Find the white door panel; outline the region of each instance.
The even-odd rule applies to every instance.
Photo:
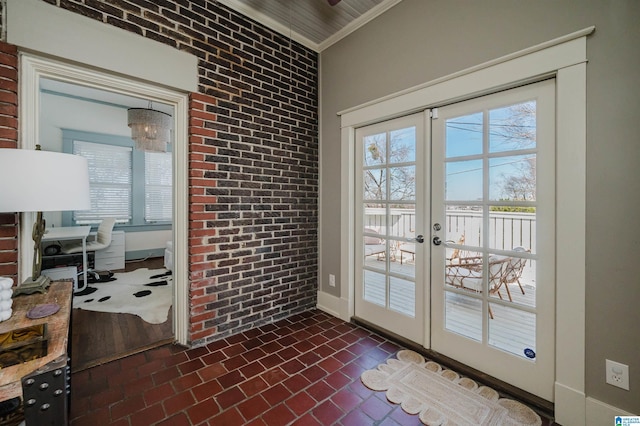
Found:
[[[424,114],[420,113],[361,128],[356,131],[356,251],[356,277],[355,312],[356,316],[419,344],[425,343],[425,324],[428,313],[424,302],[426,298],[424,272],[424,249],[429,246],[418,242],[415,238],[424,233],[425,205],[426,194],[424,168],[426,151],[424,141]]]
[[[438,117],[432,121],[432,220],[443,228],[434,234],[444,242],[433,248],[431,263],[432,349],[553,402],[554,362],[555,260],[555,177],[554,80],[539,83],[439,108]]]

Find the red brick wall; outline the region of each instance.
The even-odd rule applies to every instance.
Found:
[[[17,51],[14,46],[0,42],[0,148],[17,148],[18,126],[18,64]],[[8,276],[16,280],[18,272],[18,215],[14,213],[0,213],[0,276]]]
[[[86,0],[42,0],[51,4],[193,54],[199,58],[198,93],[191,94],[189,132],[189,278],[191,319],[190,340],[194,345],[204,344],[315,307],[317,286],[318,153],[317,54],[213,1],[195,0],[128,0],[108,1]]]

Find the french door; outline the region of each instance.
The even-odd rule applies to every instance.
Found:
[[[432,123],[432,221],[439,224],[431,259],[432,349],[553,402],[554,365],[555,221],[555,178],[554,81],[550,80],[440,108]]]
[[[425,322],[428,317],[427,306],[424,302],[425,297],[424,262],[416,261],[425,257],[423,230],[423,223],[426,213],[425,205],[426,193],[424,189],[426,152],[424,141],[425,125],[424,112],[361,128],[356,131],[356,185],[358,189],[356,203],[356,284],[355,315],[401,336],[420,344],[425,344]]]
[[[548,400],[553,402],[555,302],[555,192],[554,81],[550,80],[446,106],[433,110],[361,128],[356,131],[356,243],[355,315],[385,329]]]

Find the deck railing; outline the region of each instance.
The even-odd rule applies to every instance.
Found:
[[[535,251],[536,220],[534,213],[490,212],[488,230],[484,230],[482,213],[475,211],[450,210],[446,211],[446,222],[443,226],[445,240],[459,242],[463,234],[466,246],[482,246],[483,232],[489,232],[489,243],[491,248],[502,250],[510,250],[516,247],[523,247]],[[386,215],[385,209],[375,208],[366,208],[365,212],[364,227],[375,231],[381,234],[400,239],[416,236],[416,216],[414,210],[404,209],[390,209],[389,224],[385,223]],[[426,235],[430,232],[423,231]]]

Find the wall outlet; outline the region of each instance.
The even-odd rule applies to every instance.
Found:
[[[606,383],[610,384],[617,387],[627,390],[629,390],[629,366],[613,361],[606,359],[605,365],[606,369]]]
[[[336,279],[334,274],[329,274],[329,286],[334,287],[336,286]]]

